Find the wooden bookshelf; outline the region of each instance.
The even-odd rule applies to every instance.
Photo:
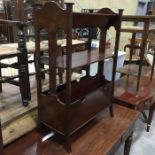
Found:
[[[119,11],[119,14],[115,13],[108,8],[104,8],[100,10],[96,13],[72,13],[72,3],[66,3],[66,10],[63,9],[54,2],[49,2],[44,5],[41,9],[35,10],[34,14],[35,18],[36,40],[36,48],[37,80],[38,90],[39,112],[39,122],[50,128],[54,131],[59,133],[65,136],[66,146],[67,151],[70,152],[72,151],[71,146],[71,135],[85,125],[94,118],[102,111],[106,108],[109,108],[111,116],[113,116],[113,98],[114,82],[116,70],[117,59],[120,33],[122,10]],[[99,27],[101,31],[100,38],[100,46],[98,50],[92,49],[90,44],[88,44],[88,49],[84,51],[73,53],[72,42],[72,28],[81,28],[83,27],[87,27],[91,28],[95,27]],[[71,80],[72,70],[83,66],[88,66],[95,62],[99,62],[98,72],[95,77],[90,77],[88,72],[85,77],[81,78],[79,82]],[[58,56],[58,48],[56,34],[59,29],[63,29],[66,34],[66,53],[62,56]],[[115,39],[114,54],[110,53],[106,49],[106,37],[107,31],[111,26],[115,27],[116,32]],[[40,33],[41,29],[45,29],[49,36],[48,57],[44,58],[42,55],[40,44]],[[110,82],[105,79],[103,75],[103,65],[105,59],[111,57],[113,58],[112,81]],[[41,73],[41,64],[46,63],[49,67],[49,90],[42,90]],[[63,85],[56,86],[56,68],[66,69],[66,83]],[[91,38],[89,38],[89,42],[91,42]]]

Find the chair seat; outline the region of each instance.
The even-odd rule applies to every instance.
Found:
[[[12,76],[4,76],[0,77],[0,82],[2,83],[6,83],[6,82],[14,79],[19,77],[19,75],[16,75]]]
[[[14,55],[18,55],[19,54],[19,50],[18,52],[16,45],[18,44],[14,43],[10,43],[12,44],[1,44],[0,47],[0,58],[6,56],[6,57],[9,56]]]
[[[140,59],[140,57],[136,55],[132,55],[132,59],[130,60],[133,62],[141,60]],[[126,55],[125,61],[129,61],[129,55]]]
[[[18,54],[21,52],[18,49],[18,43],[10,43],[6,44],[0,44],[0,57],[12,55]],[[33,54],[35,51],[35,42],[29,41],[30,42],[26,42],[26,46],[27,48],[28,54]],[[72,40],[73,47],[74,46],[83,45],[87,43],[85,41],[74,39],[76,40]],[[41,49],[41,51],[47,51],[48,49],[48,42],[46,41],[42,41],[40,45]],[[61,39],[63,40],[58,40],[57,44],[63,48],[66,47],[66,39]]]
[[[19,54],[20,52],[18,49],[18,43],[9,43],[7,44],[0,44],[0,49],[1,53],[0,51],[0,57],[6,56]],[[28,54],[30,54],[34,53],[35,49],[35,43],[30,41],[31,42],[27,42],[26,44],[28,52]]]

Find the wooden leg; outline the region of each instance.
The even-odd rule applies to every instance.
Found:
[[[148,121],[148,119],[145,112],[143,110],[142,114],[144,119],[144,123],[147,123]]]
[[[22,58],[22,56],[21,54],[18,58],[19,68],[19,84],[20,90],[22,101],[24,106],[27,106],[28,105],[28,101],[31,99],[30,86],[29,76],[28,69],[27,59]]]
[[[4,155],[3,144],[2,134],[1,121],[0,124],[0,154],[3,155]]]
[[[2,75],[2,70],[1,65],[0,63],[0,79]],[[2,83],[0,81],[0,94],[2,91]]]
[[[30,87],[29,75],[28,68],[28,53],[26,48],[24,30],[24,24],[19,24],[18,27],[18,48],[20,52],[19,56],[18,57],[18,61],[19,77],[19,83],[21,95],[24,107],[25,106],[29,105],[28,104],[28,102],[31,98]]]
[[[72,151],[71,146],[71,142],[70,135],[68,133],[66,136],[66,142],[65,146],[66,144],[66,149],[68,153],[71,153]]]
[[[126,140],[125,142],[124,151],[124,155],[129,155],[132,141],[133,131]]]
[[[111,117],[114,117],[113,105],[112,104],[109,108],[110,113]]]
[[[151,106],[150,106],[148,119],[147,124],[147,132],[151,131],[150,130],[151,122],[152,122],[153,114],[155,107],[155,103]]]

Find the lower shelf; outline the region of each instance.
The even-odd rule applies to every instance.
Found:
[[[39,109],[41,122],[47,126],[51,128],[64,135],[65,135],[66,131],[66,129],[68,130],[70,134],[72,134],[92,119],[100,112],[104,109],[112,104],[112,89],[111,83],[107,83],[107,81],[105,81],[104,76],[97,76],[95,77],[91,77],[84,79],[79,82],[73,82],[72,87],[72,92],[71,97],[72,103],[69,105],[65,104],[65,90],[60,91],[57,96],[46,92],[46,93],[40,95],[40,102],[39,100],[40,107]]]

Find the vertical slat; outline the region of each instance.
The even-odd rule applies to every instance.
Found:
[[[129,63],[131,63],[132,58],[134,50],[135,41],[136,35],[136,33],[132,33],[131,45],[129,59]]]
[[[106,36],[107,32],[106,28],[102,28],[104,29],[101,29],[100,38],[99,53],[105,53],[106,43]],[[103,75],[104,66],[104,62],[102,60],[100,63],[99,61],[98,72],[99,74]]]
[[[2,76],[2,66],[0,62],[0,79]],[[0,94],[2,91],[2,82],[0,80]]]
[[[72,3],[68,3],[67,6],[68,17],[69,21],[68,19],[67,35],[67,55],[66,53],[67,58],[65,59],[67,59],[66,64],[67,62],[66,67],[67,65],[66,72],[66,105],[67,103],[66,110],[66,124],[65,129],[66,137],[65,135],[66,139],[66,148],[69,154],[70,153],[72,152],[71,146],[70,131],[70,119],[71,119],[70,115],[70,111],[71,95],[71,76],[72,72],[71,68],[72,62],[72,25],[73,19],[72,10],[73,12],[72,8],[73,4]]]
[[[144,29],[142,37],[143,38],[142,42],[142,46],[140,56],[139,70],[138,73],[137,83],[136,90],[138,94],[140,82],[140,78],[142,70],[143,63],[144,57],[145,52],[146,48],[148,35],[149,27],[150,20],[148,18],[145,22],[144,20]]]
[[[114,53],[113,64],[113,68],[112,81],[112,85],[113,89],[112,92],[114,92],[114,84],[116,72],[117,63],[118,55],[119,45],[120,37],[121,23],[121,22],[123,11],[121,8],[119,11],[119,18],[118,23],[119,23],[116,29],[116,33],[115,44]]]
[[[38,105],[38,126],[42,125],[41,124],[41,106],[40,95],[42,90],[41,75],[41,66],[40,62],[41,64],[40,59],[41,59],[40,44],[40,29],[39,31],[36,27],[35,36],[35,49],[36,49],[35,53],[34,57],[35,55],[35,63],[36,61],[35,65],[36,71],[37,87],[37,91]]]
[[[36,48],[35,46],[36,49],[35,54],[36,70],[37,84],[37,90],[38,94],[37,92],[38,96],[41,92],[43,90],[40,88],[42,88],[41,84],[42,86],[41,81],[41,63],[40,65],[41,61],[40,63],[41,56],[40,47],[40,30],[36,29],[35,34],[35,44]]]
[[[56,39],[56,34],[54,33],[49,33],[49,74],[50,88],[50,92],[53,94],[57,93],[56,92],[56,59],[58,51],[58,49]]]
[[[113,62],[112,77],[112,99],[111,97],[112,105],[110,106],[110,110],[111,116],[115,115],[113,113],[113,101],[114,91],[115,81],[116,69],[117,65],[118,53],[119,47],[120,35],[121,25],[121,21],[123,12],[122,8],[120,11],[119,9],[119,20],[117,21],[118,23],[117,27],[115,27],[116,31],[115,45],[114,52]]]
[[[72,19],[73,21],[72,16],[72,5],[74,4],[67,4],[68,17],[69,21],[68,19],[67,35],[67,49],[66,58],[67,56],[66,61],[67,59],[66,64],[67,62],[66,67],[67,65],[66,72],[66,103],[69,105],[71,101],[71,76],[72,72],[71,68],[72,62]]]

